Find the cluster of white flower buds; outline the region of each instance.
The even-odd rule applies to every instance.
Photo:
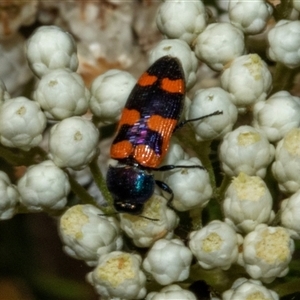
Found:
[[[181,64],[187,91],[183,118],[191,120],[220,111],[220,114],[191,122],[170,141],[169,149],[161,165],[184,166],[164,172],[154,172],[155,179],[163,182],[173,191],[173,197],[158,188],[146,203],[141,215],[121,214],[113,215],[112,201],[100,172],[99,165],[103,166],[103,174],[112,162],[108,157],[108,144],[100,140],[100,128],[117,123],[136,80],[135,76],[124,70],[111,69],[95,77],[88,88],[78,69],[77,44],[71,34],[56,26],[41,26],[27,39],[25,50],[27,62],[37,81],[30,99],[23,96],[11,97],[0,80],[0,156],[17,165],[27,165],[25,173],[14,182],[0,170],[0,220],[6,220],[23,211],[55,213],[59,215],[58,228],[64,251],[71,257],[82,261],[93,268],[86,278],[102,299],[147,299],[200,299],[189,286],[196,280],[206,280],[210,299],[238,300],[249,299],[278,300],[280,296],[291,292],[276,286],[275,281],[288,273],[295,247],[294,240],[300,240],[300,93],[291,88],[291,82],[300,63],[300,8],[299,1],[289,1],[289,13],[267,0],[246,1],[240,0],[217,1],[218,9],[226,14],[227,22],[217,22],[223,18],[214,7],[206,7],[202,1],[164,0],[157,8],[156,23],[164,38],[149,51],[148,59],[149,65],[164,56],[176,57]],[[92,201],[99,196],[90,195],[72,176],[72,172],[90,167],[87,177],[93,177],[107,205],[102,206]],[[210,147],[218,147],[217,157],[220,168],[214,170]],[[71,189],[79,199],[76,205],[68,206],[68,199]],[[108,0],[113,7],[123,7],[118,1]],[[263,39],[266,46],[262,52],[257,50]],[[119,17],[127,11],[124,7],[119,10]],[[202,74],[207,74],[210,80],[205,82]],[[232,275],[224,280],[225,272]],[[238,268],[238,278],[233,268]],[[75,32],[80,30],[73,23]],[[273,283],[272,289],[265,285]],[[164,287],[156,290],[157,284]]]

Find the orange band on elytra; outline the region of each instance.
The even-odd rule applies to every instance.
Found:
[[[182,79],[172,80],[168,78],[163,78],[161,84],[161,89],[162,89],[167,92],[172,93],[179,93],[183,94],[185,91],[184,81]]]
[[[112,144],[110,151],[110,156],[114,159],[120,159],[125,158],[132,154],[133,150],[133,146],[132,145],[128,140],[123,140],[125,141],[121,141],[115,144]]]
[[[152,115],[148,120],[147,124],[149,129],[150,129],[154,131],[166,133],[168,132],[172,133],[174,129],[177,124],[177,119],[165,118],[159,115]]]
[[[119,122],[119,129],[122,124],[133,125],[140,119],[140,112],[134,109],[130,109],[124,108],[123,111],[121,118]]]
[[[151,168],[152,167],[156,167],[160,164],[161,160],[162,160],[160,156],[155,153],[153,149],[152,149],[147,145],[138,145],[134,150],[134,157],[136,161],[140,164]]]
[[[145,74],[144,72],[140,78],[139,77],[138,84],[141,86],[150,86],[152,85],[156,82],[158,78],[156,76],[152,75],[149,75],[146,71]]]

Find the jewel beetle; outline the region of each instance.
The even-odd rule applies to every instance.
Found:
[[[163,56],[151,65],[148,70],[141,75],[129,96],[122,113],[117,129],[117,133],[112,143],[110,151],[110,156],[119,162],[116,166],[109,166],[106,179],[107,186],[114,199],[114,206],[117,212],[133,214],[140,214],[146,201],[154,194],[155,183],[163,190],[171,194],[170,202],[173,197],[173,193],[166,183],[154,179],[153,171],[165,171],[177,168],[204,168],[201,166],[187,166],[167,165],[159,167],[168,149],[171,137],[175,130],[188,122],[198,120],[214,115],[223,114],[220,110],[211,114],[194,119],[184,121],[180,123],[179,120],[183,109],[185,93],[185,86],[184,75],[181,64],[177,58],[169,56]]]

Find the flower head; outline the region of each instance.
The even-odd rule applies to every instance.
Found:
[[[120,232],[119,225],[115,218],[104,216],[101,210],[91,205],[87,204],[85,205],[76,205],[70,208],[60,217],[59,224],[59,234],[64,245],[63,247],[66,253],[74,258],[83,260],[90,266],[95,266],[99,258],[103,255],[122,248],[123,242]]]
[[[141,257],[136,254],[132,254],[119,251],[114,251],[101,256],[95,269],[87,275],[88,281],[92,284],[99,295],[105,299],[119,298],[124,299],[141,299],[145,297],[146,293],[145,285],[146,281],[146,277],[140,268],[141,262]]]
[[[292,258],[292,255],[294,251],[294,243],[286,229],[282,227],[270,227],[264,224],[260,224],[251,232],[245,236],[243,245],[242,260],[239,261],[245,268],[248,274],[254,279],[259,279],[264,282],[269,283],[273,281],[277,277],[282,277],[286,275],[289,269],[288,265]]]

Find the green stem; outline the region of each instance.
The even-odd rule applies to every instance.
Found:
[[[68,172],[66,172],[69,178],[70,186],[71,184],[71,189],[78,198],[81,199],[82,203],[96,205],[96,202],[94,198],[87,192],[85,188],[80,185]]]
[[[1,145],[0,146],[0,157],[1,157],[6,161],[12,165],[14,166],[27,165],[28,165],[28,160],[24,159],[23,155],[19,153],[14,153],[14,151],[13,150]]]
[[[2,145],[0,145],[0,157],[1,157],[10,164],[14,166],[19,166],[23,165],[28,166],[37,163],[46,159],[47,158],[47,154],[43,149],[39,147],[35,147],[27,151],[19,150],[21,149],[11,148],[11,149]]]
[[[93,159],[93,160],[89,165],[89,167],[95,182],[102,194],[106,201],[107,201],[108,207],[102,208],[104,209],[106,214],[110,214],[114,213],[113,204],[113,199],[109,191],[108,191],[105,179],[102,174],[97,162],[97,157]]]
[[[198,158],[200,159],[204,167],[205,167],[209,174],[210,180],[212,187],[213,191],[217,190],[216,189],[216,185],[215,176],[212,164],[210,159],[209,156],[211,149],[211,141],[204,141],[199,144],[199,150],[197,153]]]
[[[198,230],[202,228],[202,207],[198,207],[200,208],[195,208],[189,211],[190,216],[192,224],[192,231]]]
[[[296,292],[299,292],[300,280],[300,279],[296,279],[282,284],[276,284],[276,285],[271,287],[274,291],[278,293],[281,297],[292,294]],[[294,298],[289,298],[292,299]]]
[[[243,268],[239,266],[235,265],[231,265],[230,271],[224,271],[218,268],[215,268],[210,270],[206,270],[200,267],[198,263],[191,266],[189,280],[192,282],[199,280],[203,280],[213,288],[213,290],[217,291],[220,293],[230,288],[234,280],[240,277],[245,277],[247,276]]]
[[[231,177],[225,174],[223,178],[222,182],[219,188],[217,188],[215,195],[216,200],[217,198],[218,203],[221,203],[224,197],[225,192],[227,188],[231,181]]]
[[[276,66],[275,72],[273,77],[273,88],[271,92],[271,94],[273,94],[277,92],[283,90],[285,90],[290,91],[293,86],[294,82],[294,78],[299,72],[300,68],[291,69],[281,63],[277,63]]]

